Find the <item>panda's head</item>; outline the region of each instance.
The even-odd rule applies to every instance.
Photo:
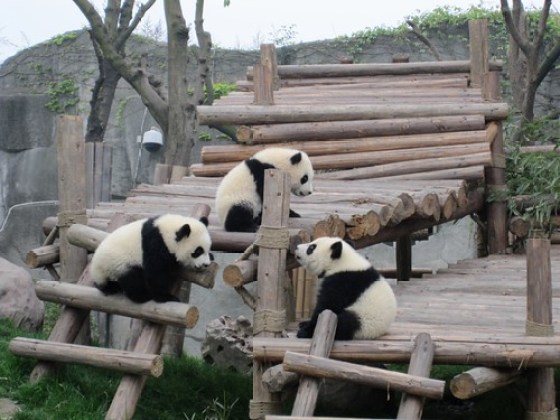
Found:
[[[184,266],[202,270],[208,267],[213,258],[210,253],[211,241],[210,235],[207,229],[208,219],[203,216],[199,221],[195,218],[172,214],[166,214],[157,218],[154,223],[158,228],[169,250],[174,253],[177,260]]]
[[[291,181],[291,192],[296,195],[301,196],[306,196],[311,194],[313,190],[312,181],[313,183],[314,171],[310,159],[306,153],[295,149],[272,147],[260,151],[252,157],[264,163],[268,163],[273,165],[277,168],[289,174]]]
[[[340,238],[336,237],[321,237],[309,243],[299,244],[296,249],[295,254],[297,260],[307,270],[320,277],[330,276],[336,273],[347,271],[358,271],[365,270],[371,267],[371,263],[354,249],[351,245]]]

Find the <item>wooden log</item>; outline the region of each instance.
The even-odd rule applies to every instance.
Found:
[[[439,340],[434,356],[434,364],[443,364],[478,365],[492,367],[498,367],[522,369],[529,367],[554,367],[560,366],[560,355],[557,350],[560,343],[560,337],[527,337],[519,336],[500,339],[489,339],[485,341],[477,341],[470,337],[463,337],[453,341],[447,341]],[[404,337],[400,340],[393,340],[378,338],[373,346],[371,340],[335,341],[330,355],[332,359],[342,360],[357,363],[368,363],[372,362],[385,363],[408,363],[411,357],[413,345],[409,337]],[[310,340],[285,338],[281,339],[267,338],[256,338],[253,342],[253,357],[257,360],[264,360],[277,363],[283,360],[286,352],[295,352],[303,354],[307,354],[309,350]]]
[[[125,375],[121,380],[105,418],[107,420],[115,420],[132,419],[139,399],[147,377],[143,375]],[[163,325],[159,325],[150,323],[146,323],[143,328],[141,333],[134,348],[134,353],[142,353],[155,354],[159,353],[163,337],[166,327]]]
[[[199,123],[204,125],[221,124],[256,124],[306,122],[321,121],[341,121],[398,118],[427,117],[436,117],[454,115],[484,115],[486,120],[500,120],[508,117],[508,106],[504,103],[454,103],[452,107],[445,103],[437,104],[416,104],[404,103],[402,104],[386,104],[330,105],[324,104],[319,107],[311,107],[307,105],[275,105],[274,107],[258,105],[222,106],[197,106],[197,116]]]
[[[334,341],[337,324],[337,317],[335,313],[329,310],[325,310],[318,316],[317,324],[311,341],[309,354],[313,356],[322,357],[328,357]],[[320,381],[315,378],[301,377],[300,383],[292,409],[292,416],[312,416],[315,409],[319,391]]]
[[[289,141],[327,140],[334,139],[346,139],[379,136],[389,136],[406,135],[480,130],[484,129],[484,117],[480,115],[454,116],[410,118],[405,119],[401,118],[370,120],[344,121],[330,121],[316,122],[242,126],[237,129],[238,140],[243,143],[256,144],[262,144]],[[201,153],[204,162],[206,146]]]
[[[527,237],[529,233],[530,227],[530,223],[521,216],[515,216],[510,218],[508,226],[509,231],[514,234],[518,238],[523,239]]]
[[[348,381],[363,384],[382,389],[392,389],[423,397],[435,399],[442,399],[445,386],[445,381],[426,378],[383,369],[343,362],[310,355],[301,354],[287,351],[285,354],[283,363],[284,369],[306,375],[338,380]]]
[[[27,253],[25,261],[27,266],[34,269],[59,262],[60,250],[59,244],[48,245],[39,247],[31,250]]]
[[[49,335],[49,341],[58,342],[69,343],[74,341],[82,327],[84,323],[88,318],[90,312],[89,310],[70,307],[66,306],[62,310],[56,322]],[[44,376],[53,372],[55,367],[52,363],[44,362],[39,362],[34,368],[30,375],[30,382],[33,384],[39,382]],[[89,266],[87,266],[77,283],[78,285],[87,286],[93,286],[93,281],[89,273]]]
[[[280,247],[276,248],[267,246],[259,250],[259,263],[257,273],[257,295],[254,321],[253,326],[254,337],[278,337],[286,327],[287,319],[287,298],[285,292],[285,278],[287,250]],[[287,173],[278,170],[265,170],[262,225],[272,229],[287,229],[289,210],[289,182]],[[250,419],[263,419],[268,414],[278,414],[281,410],[280,395],[271,393],[264,387],[261,377],[269,365],[260,361],[253,361],[253,398],[250,403]],[[269,314],[275,314],[274,319],[266,320]]]
[[[281,79],[316,77],[329,77],[387,75],[400,75],[440,73],[461,73],[470,71],[471,65],[470,60],[454,60],[452,61],[433,61],[401,63],[364,63],[348,65],[349,64],[321,64],[299,65],[282,65],[278,66],[278,73]],[[489,68],[496,69],[501,69],[502,63],[498,61],[492,61]],[[247,76],[250,80],[250,71]]]
[[[326,179],[349,180],[363,179],[407,174],[445,169],[470,167],[488,163],[492,157],[489,151],[483,153],[479,153],[457,157],[448,157],[407,161],[387,164],[332,172],[321,174],[321,178]]]
[[[163,373],[163,358],[155,354],[141,354],[119,350],[64,343],[53,342],[28,338],[16,337],[9,342],[9,350],[15,355],[49,361],[65,363],[76,363],[134,374],[158,377]]]
[[[59,239],[61,260],[60,265],[61,280],[76,283],[87,263],[87,252],[70,244],[67,239],[67,230],[72,223],[86,223],[86,212],[85,147],[83,133],[83,121],[80,116],[60,115],[56,117],[56,132],[58,179],[59,209]]]
[[[482,367],[477,367],[457,375],[450,381],[450,391],[456,398],[463,399],[469,399],[483,394],[489,391],[503,387],[514,382],[524,374],[524,370],[512,369],[498,369]]]
[[[151,301],[140,304],[135,303],[121,295],[106,296],[100,291],[93,287],[49,281],[37,281],[35,285],[36,294],[41,299],[83,309],[95,310],[147,320],[168,325],[181,326],[193,329],[198,319],[198,309],[194,306],[179,302],[172,302],[158,303]]]
[[[381,176],[376,178],[376,180],[380,181],[417,180],[439,180],[444,179],[479,180],[484,178],[484,165],[475,165],[461,168],[454,168],[439,170],[434,170],[426,172],[422,172],[398,175],[385,177]]]
[[[484,131],[462,132],[420,134],[355,138],[328,140],[288,141],[282,142],[282,147],[289,147],[304,151],[310,156],[320,156],[312,160],[317,169],[322,169],[323,161],[328,159],[329,155],[338,156],[342,154],[369,152],[380,152],[378,163],[389,161],[394,158],[395,154],[404,149],[403,153],[415,153],[414,159],[422,158],[421,152],[433,154],[439,151],[441,156],[459,152],[462,148],[478,150],[489,150],[488,142]],[[202,163],[207,164],[231,162],[237,162],[249,158],[258,151],[265,149],[268,145],[221,145],[204,147],[201,152]]]
[[[223,271],[223,279],[225,283],[232,287],[239,287],[252,282],[256,281],[257,269],[258,262],[256,258],[245,260],[237,261],[226,266]]]
[[[429,334],[425,333],[421,333],[416,336],[408,371],[408,374],[423,377],[429,377],[432,365],[433,358],[435,350],[435,346]],[[397,419],[407,420],[410,419],[420,419],[422,414],[424,399],[419,397],[405,393],[402,396],[398,412]]]
[[[552,324],[552,286],[550,252],[550,241],[543,237],[531,237],[526,241],[527,264],[527,312],[526,335],[531,336],[552,336],[554,332]],[[558,416],[555,401],[554,369],[549,367],[528,370],[528,388],[526,417],[530,419],[545,418],[553,418]]]

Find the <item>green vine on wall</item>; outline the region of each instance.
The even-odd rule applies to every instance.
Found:
[[[47,94],[50,98],[50,99],[45,106],[54,113],[63,113],[68,112],[68,109],[74,106],[79,102],[78,91],[78,87],[73,79],[67,79],[60,81],[50,82]]]

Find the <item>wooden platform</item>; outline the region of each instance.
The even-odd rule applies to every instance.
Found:
[[[426,275],[421,279],[413,279],[408,282],[400,282],[395,288],[399,306],[397,319],[390,331],[390,335],[409,335],[413,337],[420,332],[428,332],[436,340],[453,336],[469,336],[477,340],[495,337],[525,335],[526,304],[526,255],[494,255],[484,258],[463,261],[433,275]],[[556,335],[560,335],[560,245],[553,245],[551,249],[551,267],[553,287],[553,319]]]

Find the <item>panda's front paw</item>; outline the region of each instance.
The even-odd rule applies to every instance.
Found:
[[[311,338],[313,334],[313,330],[310,325],[310,321],[302,321],[304,322],[300,322],[299,327],[297,334],[297,338]]]

